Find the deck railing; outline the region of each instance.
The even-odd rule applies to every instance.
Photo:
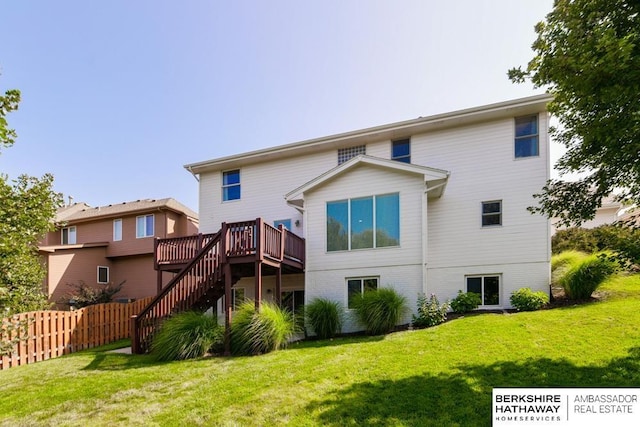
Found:
[[[136,353],[143,353],[149,350],[150,341],[154,333],[164,319],[173,313],[187,310],[194,306],[222,277],[221,271],[219,267],[221,250],[220,249],[221,241],[220,232],[214,235],[198,253],[161,291],[137,316],[132,316],[131,329],[132,351]]]
[[[166,265],[181,267],[180,271],[138,315],[133,318],[131,335],[133,352],[140,353],[147,351],[153,334],[164,318],[174,313],[190,309],[214,287],[224,281],[222,264],[234,258],[243,257],[255,257],[256,262],[267,258],[277,262],[288,260],[294,261],[299,268],[304,265],[304,240],[282,227],[275,228],[259,218],[255,220],[224,224],[218,233],[167,239],[157,239],[155,245],[155,267]]]

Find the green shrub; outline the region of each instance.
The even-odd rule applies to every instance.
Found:
[[[564,290],[567,297],[572,300],[584,300],[590,298],[592,294],[605,279],[616,271],[616,263],[605,253],[591,255],[567,269],[562,276],[558,277],[558,283]]]
[[[418,316],[413,315],[413,324],[417,327],[433,327],[446,321],[449,304],[447,303],[440,304],[436,296],[433,294],[428,298],[423,294],[418,296],[417,304]]]
[[[405,297],[400,295],[394,290],[390,288],[381,288],[374,290],[370,290],[363,293],[355,298],[353,303],[356,320],[363,326],[368,334],[377,335],[389,332],[396,326],[408,310]]]
[[[305,308],[305,312],[306,318],[317,335],[319,339],[325,339],[333,337],[341,331],[343,322],[343,308],[340,303],[322,298],[314,298]]]
[[[520,311],[533,311],[538,310],[549,302],[549,296],[545,292],[539,291],[534,292],[530,288],[526,287],[517,290],[511,295],[510,300],[512,306]]]
[[[174,315],[165,321],[158,332],[154,337],[152,343],[151,352],[159,361],[179,360],[200,357],[216,348],[220,348],[223,343],[223,328],[217,325],[217,320],[213,317],[199,312],[189,311]]]
[[[624,260],[630,264],[640,264],[640,228],[630,226],[633,224],[610,224],[601,226],[591,229],[577,228],[571,228],[564,230],[558,230],[552,238],[552,254],[558,254],[570,250],[581,251],[587,253],[593,253],[605,251],[610,251],[615,252],[620,259]]]
[[[231,345],[232,353],[238,355],[253,355],[266,353],[285,347],[297,331],[296,323],[293,315],[287,308],[281,308],[271,302],[263,302],[258,313],[255,309],[255,303],[251,301],[246,301],[235,311],[231,325]]]
[[[574,250],[568,250],[551,257],[551,282],[553,285],[557,285],[561,277],[571,268],[576,266],[585,259],[589,257],[589,254]]]
[[[481,303],[481,298],[479,294],[473,292],[469,292],[463,293],[460,289],[457,296],[451,301],[450,305],[452,310],[456,313],[464,313],[469,312],[476,309]]]

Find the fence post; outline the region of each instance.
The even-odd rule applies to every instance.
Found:
[[[130,323],[130,330],[131,340],[132,354],[140,354],[140,347],[139,336],[137,332],[136,321],[138,316],[135,314],[131,316]]]

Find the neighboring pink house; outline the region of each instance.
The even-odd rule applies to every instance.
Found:
[[[198,217],[195,212],[171,198],[157,200],[141,200],[93,208],[83,203],[76,203],[59,209],[56,216],[57,231],[48,233],[42,241],[39,250],[46,263],[47,273],[45,285],[51,302],[60,304],[67,301],[72,288],[68,285],[81,282],[91,286],[110,283],[114,285],[126,281],[120,292],[116,295],[116,299],[137,299],[156,295],[160,288],[170,280],[173,274],[154,270],[154,238],[167,238],[192,235],[198,232]]]

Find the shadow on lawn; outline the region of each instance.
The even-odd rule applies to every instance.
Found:
[[[311,402],[306,409],[316,414],[317,421],[323,425],[381,425],[398,424],[418,426],[456,426],[491,425],[491,393],[493,387],[558,387],[563,386],[588,387],[611,386],[633,387],[640,383],[640,348],[632,348],[627,357],[613,359],[607,366],[578,366],[567,361],[545,359],[532,359],[522,363],[508,362],[498,362],[488,365],[460,365],[456,374],[420,375],[394,381],[388,380],[358,383],[337,391],[327,400]]]

